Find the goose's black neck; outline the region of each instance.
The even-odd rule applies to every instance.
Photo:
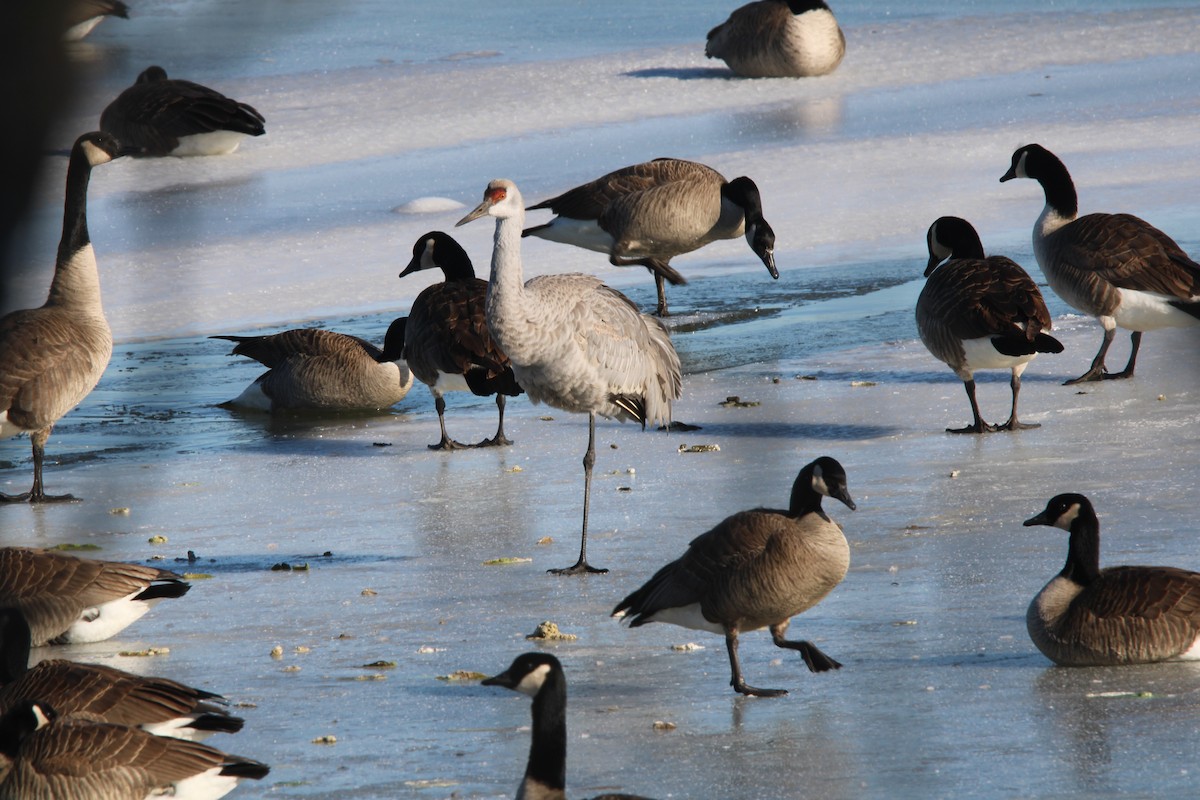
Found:
[[[449,237],[445,237],[436,244],[436,257],[438,265],[441,269],[447,282],[457,282],[470,281],[475,278],[474,268],[469,256],[457,241]]]
[[[797,519],[805,514],[815,512],[828,522],[829,518],[824,512],[821,505],[822,496],[813,486],[813,473],[811,465],[801,471],[793,484],[789,506],[789,515]]]
[[[1045,196],[1046,204],[1060,216],[1069,219],[1075,218],[1078,213],[1078,201],[1077,192],[1072,179],[1066,167],[1058,157],[1046,150],[1042,150],[1036,166],[1036,172],[1032,174],[1042,186]]]
[[[386,333],[382,350],[383,356],[383,361],[395,361],[403,357],[407,317],[400,317],[391,323]]]
[[[566,720],[566,679],[561,670],[551,670],[542,686],[532,701],[532,739],[525,777],[551,789],[565,790],[565,781],[567,737]]]
[[[1083,504],[1070,525],[1070,532],[1068,554],[1061,576],[1078,584],[1086,586],[1098,577],[1100,571],[1099,562],[1100,540],[1099,522],[1093,509]]]
[[[23,616],[17,609],[0,609],[0,686],[10,683],[27,672],[31,646],[31,631]]]
[[[67,174],[64,207],[63,230],[58,252],[58,258],[61,263],[79,249],[90,243],[87,221],[87,195],[92,166],[82,147],[76,146],[71,152]]]

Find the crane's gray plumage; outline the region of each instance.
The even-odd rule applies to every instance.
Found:
[[[0,608],[18,608],[31,628],[31,644],[96,642],[109,638],[142,616],[161,599],[181,597],[191,586],[173,572],[143,565],[83,558],[52,550],[17,547],[0,547]]]
[[[1033,245],[1036,258],[1052,289],[1077,310],[1097,317],[1104,328],[1103,342],[1088,371],[1067,383],[1132,377],[1143,331],[1162,328],[1200,325],[1200,264],[1193,260],[1166,234],[1135,215],[1096,213],[1078,217],[1078,196],[1069,172],[1059,158],[1038,144],[1031,144],[1015,150],[1009,170],[999,179],[1029,178],[1039,181],[1045,196],[1045,206],[1033,229]],[[1131,353],[1124,371],[1107,373],[1104,362],[1118,325],[1131,331]]]
[[[207,800],[221,797],[234,789],[240,779],[260,779],[269,773],[269,767],[260,762],[226,753],[198,742],[153,735],[139,728],[93,721],[80,716],[61,715],[48,703],[25,700],[0,717],[0,800],[146,800],[151,797],[173,796]]]
[[[98,721],[140,727],[156,734],[196,740],[215,732],[235,733],[243,727],[243,720],[230,714],[225,700],[218,695],[163,678],[138,676],[107,666],[79,663],[61,659],[47,659],[29,667],[32,631],[17,608],[0,608],[0,714],[7,712],[24,699],[47,702],[62,714],[85,714]]]
[[[629,299],[592,276],[579,274],[547,275],[524,281],[520,248],[525,209],[516,184],[503,179],[491,181],[485,191],[483,202],[457,224],[489,215],[497,219],[490,279],[486,301],[488,327],[496,344],[508,355],[516,379],[533,402],[589,415],[589,446],[584,458],[585,480],[584,507],[580,557],[575,565],[558,573],[601,572],[587,564],[586,549],[591,476],[595,455],[595,415],[653,425],[670,423],[672,401],[681,395],[680,361],[662,322],[640,313]]]
[[[517,396],[523,392],[515,378],[508,358],[494,342],[487,325],[486,312],[487,282],[475,277],[473,265],[466,251],[449,234],[432,230],[414,243],[412,260],[400,274],[401,278],[419,270],[441,268],[445,281],[425,288],[413,302],[406,327],[404,357],[416,378],[427,385],[434,396],[442,440],[429,448],[436,449],[511,445],[503,430],[506,396]],[[445,391],[469,391],[481,397],[495,394],[499,420],[496,435],[475,445],[464,445],[448,437],[444,421]]]
[[[845,37],[828,5],[820,0],[756,0],[733,11],[727,21],[708,32],[705,53],[707,57],[723,59],[734,73],[749,78],[776,77],[808,77],[828,74],[836,69],[843,59],[845,51]]]
[[[1122,566],[1099,568],[1100,542],[1099,523],[1090,500],[1081,494],[1064,494],[1053,497],[1041,513],[1025,521],[1024,526],[1045,525],[1070,531],[1068,555],[1063,569],[1032,600],[1026,618],[1029,635],[1040,651],[1057,664],[1069,666],[1117,665],[1173,660],[1200,660],[1200,573],[1172,567]]]
[[[661,621],[724,635],[732,672],[731,684],[738,693],[761,696],[785,695],[787,690],[761,689],[745,684],[738,657],[738,634],[769,626],[775,645],[799,651],[811,672],[827,671],[842,666],[809,642],[785,639],[790,618],[818,604],[844,577],[849,567],[849,548],[840,526],[821,509],[821,498],[828,495],[854,509],[841,463],[823,456],[803,468],[794,482],[788,510],[758,508],[731,515],[707,532],[692,540],[683,556],[660,569],[644,585],[617,604],[611,615],[629,621],[631,627]]]
[[[184,156],[221,155],[235,152],[244,137],[263,135],[265,118],[252,106],[232,99],[211,88],[188,81],[169,78],[161,66],[150,66],[139,75],[134,84],[125,90],[105,108],[100,117],[100,128],[114,135],[141,156]]]
[[[211,338],[233,341],[236,345],[230,354],[247,356],[269,368],[236,398],[220,405],[224,407],[254,409],[273,412],[291,410],[344,411],[388,409],[404,398],[413,385],[413,375],[402,357],[406,333],[405,318],[398,318],[389,326],[382,349],[357,337],[316,328],[296,329],[264,336],[242,336],[218,335]]]
[[[523,693],[532,698],[532,730],[531,745],[525,773],[517,793],[518,800],[565,800],[567,735],[566,718],[567,687],[565,673],[560,661],[553,655],[535,652],[518,655],[506,671],[482,681],[484,686],[498,686]],[[625,794],[605,794],[592,800],[649,800],[640,796]]]
[[[921,339],[932,354],[949,366],[964,383],[974,418],[972,425],[946,431],[956,433],[976,433],[1033,428],[1039,425],[1018,422],[1017,409],[1021,373],[1038,352],[1057,353],[1063,350],[1061,343],[1044,332],[1052,328],[1051,316],[1034,281],[1018,264],[1003,256],[986,257],[975,229],[967,221],[956,217],[941,217],[927,231],[929,258],[925,274],[928,280],[916,303],[916,320]],[[990,425],[982,419],[978,406],[973,376],[975,369],[1011,369],[1012,406],[1009,419],[1001,425]]]
[[[779,278],[774,259],[775,235],[763,217],[760,191],[751,179],[743,176],[728,182],[718,171],[700,163],[670,158],[663,158],[619,169],[529,208],[551,210],[556,216],[551,222],[526,229],[523,234],[607,253],[613,266],[642,265],[654,272],[658,295],[657,314],[667,315],[664,280],[679,285],[686,281],[668,264],[672,257],[696,250],[712,242],[743,236],[774,278]]]
[[[45,445],[55,423],[84,399],[97,384],[111,357],[113,338],[102,308],[99,273],[87,225],[87,191],[92,168],[125,154],[123,147],[114,137],[98,131],[81,135],[72,146],[67,170],[62,237],[57,252],[56,267],[46,302],[39,308],[16,310],[0,318],[0,437],[7,438],[23,432],[30,434],[33,459],[33,484],[30,492],[14,495],[0,494],[0,502],[24,501],[37,502],[74,499],[71,495],[49,496],[44,491],[42,477]]]

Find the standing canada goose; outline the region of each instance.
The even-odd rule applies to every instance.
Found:
[[[236,342],[230,354],[249,357],[269,368],[237,397],[219,405],[228,408],[240,408],[272,412],[293,410],[347,411],[388,409],[404,398],[413,385],[413,376],[402,356],[406,332],[405,317],[392,321],[385,336],[383,349],[357,337],[316,328],[295,329],[275,334],[258,336],[217,335],[209,337]]]
[[[189,156],[222,155],[235,152],[244,137],[264,135],[265,117],[250,105],[236,101],[210,88],[185,80],[169,79],[161,66],[150,66],[139,75],[133,85],[125,90],[105,108],[100,117],[100,128],[114,135],[141,156]]]
[[[110,638],[141,617],[161,599],[182,597],[191,587],[176,573],[141,565],[82,558],[57,551],[17,547],[0,547],[0,607],[18,608],[30,626],[32,645],[98,642]]]
[[[1042,331],[1052,329],[1051,317],[1035,282],[1018,264],[1003,256],[986,257],[977,233],[968,221],[955,217],[941,217],[927,231],[929,259],[924,274],[928,280],[916,303],[916,321],[921,338],[930,353],[948,365],[964,383],[975,421],[962,429],[946,428],[950,433],[977,433],[1034,428],[1040,425],[1019,422],[1016,414],[1021,374],[1038,352],[1057,353],[1064,349],[1060,342]],[[983,421],[979,411],[973,374],[976,369],[1011,369],[1012,408],[1008,421],[996,426]]]
[[[760,257],[773,278],[779,278],[774,259],[775,234],[763,217],[760,192],[753,180],[744,176],[728,181],[715,170],[701,163],[662,157],[653,161],[627,166],[529,208],[550,210],[557,216],[548,223],[528,228],[523,234],[609,254],[609,262],[616,266],[644,265],[655,274],[658,298],[657,315],[667,316],[664,279],[676,285],[686,282],[669,264],[671,258],[700,248],[714,241],[744,236],[754,252]]]
[[[734,73],[747,78],[777,77],[808,77],[828,74],[838,67],[845,53],[845,37],[828,5],[821,0],[756,0],[733,11],[728,20],[707,33],[706,57],[722,59]]]
[[[516,796],[520,800],[565,800],[566,751],[567,747],[566,711],[567,692],[565,672],[556,656],[535,652],[518,655],[506,671],[481,682],[486,686],[498,686],[520,692],[532,697],[532,737],[530,751],[524,776]],[[592,800],[648,800],[639,796],[624,794],[605,794]]]
[[[1055,663],[1067,666],[1119,665],[1200,658],[1200,573],[1172,567],[1122,566],[1099,568],[1100,542],[1099,523],[1091,502],[1081,494],[1062,494],[1052,498],[1041,513],[1023,522],[1025,526],[1041,525],[1054,526],[1070,532],[1068,555],[1063,570],[1045,586],[1029,605],[1026,618],[1029,635],[1039,650]]]
[[[1126,214],[1096,213],[1078,217],[1078,200],[1074,184],[1063,162],[1039,144],[1031,144],[1014,151],[1011,167],[1000,180],[1031,177],[1042,185],[1046,204],[1033,229],[1033,248],[1039,264],[1053,290],[1074,308],[1097,317],[1104,328],[1104,338],[1088,372],[1065,384],[1132,377],[1143,331],[1161,328],[1200,325],[1200,264],[1190,258],[1168,235],[1138,217]],[[1108,374],[1104,362],[1118,325],[1131,331],[1131,353],[1124,371]]]
[[[58,714],[49,703],[25,700],[0,717],[0,762],[6,762],[0,773],[0,800],[142,800],[162,796],[209,800],[229,794],[241,779],[261,779],[269,773],[269,767],[261,762],[227,754],[204,744],[175,738],[156,736],[138,728]]]
[[[822,495],[839,500],[852,510],[857,508],[849,495],[844,467],[832,457],[821,457],[802,468],[793,485],[788,511],[760,508],[735,513],[692,541],[683,556],[663,567],[645,584],[616,605],[611,615],[636,627],[652,622],[665,622],[724,635],[732,672],[731,684],[736,692],[746,695],[772,697],[788,694],[784,689],[758,689],[745,683],[738,658],[738,634],[769,626],[775,646],[798,650],[811,672],[821,672],[842,667],[809,641],[785,639],[790,618],[818,604],[844,577],[849,567],[849,548],[840,526],[821,510]]]
[[[488,183],[482,203],[456,224],[461,225],[484,216],[497,218],[490,280],[486,298],[487,323],[495,343],[508,355],[516,379],[533,401],[589,416],[588,447],[583,460],[585,478],[581,547],[577,562],[569,568],[550,570],[553,574],[604,573],[587,563],[586,552],[591,479],[595,456],[595,415],[653,425],[670,423],[671,404],[681,393],[681,363],[663,323],[640,313],[628,298],[588,274],[545,275],[523,280],[521,240],[525,211],[521,194],[513,182],[499,178]]]
[[[243,728],[244,720],[230,714],[221,696],[163,678],[139,676],[106,666],[79,663],[61,659],[44,660],[30,667],[31,632],[22,614],[15,608],[0,609],[0,714],[7,712],[23,700],[36,700],[48,703],[64,715],[83,713],[98,721],[140,727],[154,734],[196,740],[216,732],[235,733]]]
[[[64,21],[67,26],[63,34],[64,41],[73,42],[80,41],[108,16],[128,19],[128,6],[120,0],[71,0],[66,5]]]
[[[429,386],[434,398],[441,434],[441,442],[428,446],[434,450],[511,445],[503,430],[506,396],[519,396],[523,391],[517,383],[507,357],[492,340],[486,318],[487,281],[476,278],[471,260],[460,244],[444,232],[432,231],[419,238],[414,245],[412,259],[398,277],[426,269],[441,268],[445,282],[427,287],[418,295],[410,310],[405,338],[404,357],[417,379]],[[463,445],[447,435],[444,419],[445,405],[444,394],[448,391],[469,391],[481,397],[495,394],[499,420],[495,436],[473,445]]]
[[[29,432],[33,458],[33,483],[31,491],[15,495],[0,494],[0,502],[75,500],[71,494],[55,496],[45,494],[42,479],[45,445],[55,423],[77,405],[95,388],[112,355],[112,335],[102,308],[98,269],[87,226],[87,190],[92,168],[124,155],[123,146],[109,134],[94,131],[78,137],[71,150],[66,180],[63,232],[58,249],[55,271],[46,302],[39,308],[16,310],[0,318],[0,439]]]

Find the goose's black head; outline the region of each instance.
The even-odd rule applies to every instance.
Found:
[[[482,681],[482,685],[491,686],[499,686],[523,693],[532,697],[536,696],[552,674],[561,675],[563,671],[560,661],[552,655],[535,652],[527,652],[516,657],[506,671]]]
[[[722,196],[742,209],[745,221],[745,237],[752,250],[759,256],[773,278],[778,279],[779,275],[774,259],[775,239],[774,231],[763,217],[760,191],[754,181],[748,177],[741,176],[723,185],[721,190]]]
[[[927,278],[935,268],[948,258],[960,259],[964,258],[981,259],[986,256],[977,232],[969,222],[961,218],[952,216],[944,216],[936,220],[927,231],[927,244],[929,259],[924,274]]]
[[[790,511],[794,516],[815,511],[828,519],[821,508],[821,497],[829,497],[838,500],[852,510],[856,510],[856,505],[849,494],[847,476],[843,467],[835,458],[825,456],[817,459],[804,467],[799,473],[793,486],[790,504]]]
[[[1042,512],[1024,522],[1024,526],[1046,525],[1070,531],[1075,520],[1081,517],[1094,519],[1095,513],[1091,503],[1085,495],[1074,493],[1065,493],[1053,497]]]
[[[44,702],[29,700],[21,700],[0,718],[0,753],[11,758],[15,758],[23,741],[31,734],[52,722],[58,715],[54,709]]]
[[[1039,144],[1031,144],[1018,148],[1013,154],[1009,170],[1000,179],[1000,183],[1017,178],[1028,178],[1039,180],[1046,175],[1049,168],[1056,164],[1061,166],[1061,161],[1051,152]]]
[[[141,72],[136,79],[135,84],[146,84],[165,81],[169,78],[165,69],[157,65],[152,65]]]
[[[431,231],[418,238],[412,247],[412,259],[400,274],[401,278],[421,270],[438,268],[442,269],[448,279],[474,278],[473,265],[467,253],[454,238],[442,231]]]

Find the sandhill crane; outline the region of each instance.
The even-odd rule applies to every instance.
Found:
[[[595,460],[595,415],[655,425],[670,422],[671,402],[681,395],[680,361],[663,323],[640,313],[627,297],[603,284],[597,277],[580,274],[546,275],[523,281],[521,238],[525,213],[522,196],[513,181],[499,179],[489,182],[482,202],[456,224],[463,224],[487,215],[496,218],[490,281],[486,301],[488,325],[494,340],[510,358],[515,377],[534,403],[544,402],[564,410],[589,415],[589,442],[583,461],[585,476],[583,519],[579,559],[569,568],[550,571],[560,575],[607,571],[588,565],[586,552],[592,471]]]

